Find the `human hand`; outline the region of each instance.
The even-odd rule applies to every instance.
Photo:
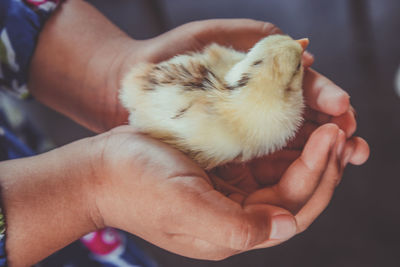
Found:
[[[259,202],[273,204],[283,207],[296,214],[301,210],[312,209],[316,210],[311,218],[298,224],[298,232],[304,230],[328,204],[335,187],[327,187],[326,183],[341,180],[343,168],[350,162],[354,164],[362,164],[368,158],[369,150],[367,143],[361,138],[352,136],[356,129],[355,111],[350,105],[348,94],[325,77],[313,70],[308,68],[313,62],[313,57],[306,53],[303,59],[303,63],[307,68],[304,80],[304,94],[306,99],[307,109],[305,116],[305,123],[296,138],[285,149],[270,156],[255,160],[247,164],[231,164],[217,169],[213,174],[217,174],[236,187],[240,193],[230,195],[231,199],[243,204]],[[269,34],[281,33],[279,29],[268,23],[249,20],[211,20],[191,23],[184,25],[156,38],[147,41],[146,47],[148,52],[143,54],[145,61],[158,62],[178,54],[194,50],[200,50],[205,46],[212,42],[230,46],[240,50],[247,50],[257,41]],[[305,145],[311,134],[320,126],[329,122],[333,123],[342,128],[338,135],[340,140],[349,139],[342,142],[340,152],[336,159],[341,162],[336,165],[334,160],[330,161],[323,157],[318,165],[320,176],[314,176],[317,180],[305,182],[306,186],[310,191],[304,190],[293,182],[289,183],[286,181],[301,180],[301,168],[298,161],[302,162],[313,149],[311,144],[307,152],[303,151]],[[305,191],[302,198],[290,204],[285,204],[281,198],[289,197],[284,194],[278,197],[271,197],[269,192],[281,188],[283,183],[290,186],[285,192]],[[310,199],[322,198],[319,195],[325,195],[324,201],[317,203],[310,200],[311,206],[305,204]],[[325,193],[316,193],[321,190],[312,191],[321,185]],[[299,174],[294,175],[295,171],[300,168]],[[321,138],[321,133],[313,139]],[[304,155],[298,158],[302,151]],[[327,169],[333,169],[329,173]],[[321,178],[323,172],[325,178]]]
[[[308,107],[305,125],[296,139],[281,155],[275,154],[269,157],[253,161],[246,166],[259,171],[258,176],[248,175],[243,180],[236,180],[238,187],[250,195],[232,194],[228,197],[213,189],[208,176],[189,160],[174,150],[155,140],[130,132],[129,128],[121,128],[117,130],[118,138],[111,142],[135,143],[134,139],[141,139],[140,145],[127,154],[118,152],[119,145],[109,145],[110,150],[102,155],[114,155],[111,160],[112,164],[104,164],[109,170],[104,173],[106,177],[118,177],[118,182],[109,180],[110,186],[101,185],[99,195],[106,196],[111,194],[106,192],[113,186],[117,186],[113,195],[118,195],[118,202],[109,197],[102,197],[98,202],[101,226],[113,226],[133,233],[163,248],[185,256],[206,259],[219,259],[252,249],[273,246],[306,229],[324,209],[331,199],[334,187],[340,179],[346,161],[350,160],[354,163],[362,163],[368,155],[368,148],[362,139],[356,138],[346,141],[346,136],[350,136],[354,133],[356,125],[353,112],[350,107],[348,94],[311,69],[307,71],[305,91]],[[232,31],[239,29],[226,21],[228,28],[216,29],[206,24],[212,22],[202,22],[183,26],[164,35],[148,41],[141,60],[158,62],[180,53],[195,49],[200,49],[208,43],[207,38],[200,38],[191,32],[194,28],[202,34],[210,37],[209,42],[214,42],[217,35],[222,43],[225,39],[220,33],[225,32],[232,36]],[[219,169],[209,175],[219,175],[221,179],[229,180],[236,177],[239,170],[231,165]],[[253,41],[247,38],[238,38],[238,49],[245,49],[264,36],[253,35]],[[127,201],[131,201],[135,195],[138,200],[135,212],[122,211],[120,207],[127,207]],[[130,175],[136,168],[140,170],[139,185]],[[312,58],[306,56],[303,63],[308,67],[312,62]],[[331,121],[344,129],[339,131],[338,127],[332,124],[324,125],[316,131],[317,127]],[[141,154],[140,164],[132,161]],[[264,29],[273,28],[270,24],[263,24]],[[241,34],[248,34],[249,30],[244,28]],[[351,157],[344,159],[352,149]],[[151,169],[141,169],[151,165]],[[212,21],[219,25],[220,21]]]
[[[90,193],[93,205],[92,214],[97,227],[111,226],[133,233],[158,246],[184,256],[205,259],[220,259],[255,248],[271,246],[289,239],[304,226],[309,224],[329,199],[331,194],[323,195],[323,201],[304,206],[306,210],[295,217],[292,212],[278,206],[284,206],[272,199],[258,199],[258,195],[250,196],[247,201],[240,204],[215,190],[207,174],[188,158],[178,151],[163,143],[140,134],[128,126],[123,126],[95,138],[92,146],[100,149],[93,158],[95,174]],[[314,192],[313,189],[322,187],[321,194],[326,193],[326,186],[337,179],[336,170],[338,158],[337,147],[344,143],[344,137],[335,125],[327,125],[316,131],[310,138],[303,153],[299,164],[292,168],[296,173],[296,179],[309,178],[304,181],[304,188],[292,189],[299,195],[308,195]],[[279,197],[285,198],[286,192],[278,192]],[[282,181],[293,181],[293,175],[289,178],[283,178]],[[304,201],[295,199],[296,203]]]

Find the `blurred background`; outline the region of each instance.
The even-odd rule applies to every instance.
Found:
[[[171,254],[135,237],[137,244],[156,260],[160,266],[222,266],[236,267],[244,266],[400,266],[400,99],[395,90],[395,76],[400,64],[400,0],[341,0],[331,1],[309,0],[199,0],[89,0],[106,16],[135,39],[147,39],[190,21],[214,18],[249,18],[272,22],[294,38],[308,37],[310,41],[309,51],[316,56],[314,68],[348,91],[358,115],[358,129],[356,134],[365,138],[371,146],[371,155],[369,161],[361,167],[350,166],[345,170],[344,178],[328,208],[307,231],[280,246],[251,252],[236,256],[220,262],[214,262],[194,260]],[[22,105],[29,110],[29,114],[56,146],[93,134],[58,114],[49,110],[32,100]]]

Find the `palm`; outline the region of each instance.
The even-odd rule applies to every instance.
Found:
[[[285,149],[282,150],[261,158],[255,159],[246,163],[231,163],[218,167],[212,171],[214,174],[222,179],[226,182],[247,194],[250,194],[261,188],[272,186],[279,182],[282,175],[292,162],[299,156],[300,152],[295,150]],[[228,194],[231,192],[224,192]]]

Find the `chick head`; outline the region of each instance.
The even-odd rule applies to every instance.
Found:
[[[251,88],[266,91],[275,99],[277,97],[286,101],[291,92],[302,90],[303,65],[302,67],[302,55],[308,44],[308,39],[294,40],[288,36],[282,35],[272,35],[261,40],[251,49],[243,60],[234,66],[225,78],[231,86],[237,86],[244,83],[248,84],[247,88]]]
[[[302,121],[302,114],[304,107],[302,88],[303,71],[302,60],[302,55],[308,43],[308,39],[294,40],[288,36],[280,35],[274,35],[265,38],[258,42],[247,54],[244,59],[237,63],[225,76],[225,80],[232,90],[229,105],[231,113],[229,120],[236,125],[241,125],[235,128],[246,135],[248,140],[254,140],[255,144],[264,144],[257,146],[265,149],[258,154],[269,153],[284,146],[288,140],[294,136]]]

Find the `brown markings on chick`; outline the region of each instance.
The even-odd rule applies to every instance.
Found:
[[[246,86],[248,82],[250,79],[250,78],[249,74],[245,73],[244,73],[239,81],[238,80],[237,86],[240,87]]]
[[[154,86],[155,86],[159,85],[158,81],[153,75],[149,75],[148,79],[148,83],[149,83]]]
[[[256,66],[262,63],[264,61],[262,60],[258,60],[256,61],[251,65]]]
[[[143,90],[149,91],[154,90],[158,86],[181,86],[184,91],[194,91],[198,90],[201,91],[218,90],[222,91],[230,88],[225,85],[215,74],[215,73],[205,65],[191,61],[187,64],[179,64],[155,65],[145,78],[147,82],[145,87],[143,85]],[[239,86],[243,86],[247,81],[249,79],[243,76],[239,83]]]
[[[176,75],[173,74],[174,70],[165,66],[155,66],[148,76],[148,81],[151,85],[155,86],[159,85],[174,84],[177,78]]]
[[[183,116],[187,110],[188,110],[192,107],[193,103],[190,103],[187,107],[180,109],[176,115],[170,118],[173,119],[178,119],[182,117],[183,117]]]
[[[157,84],[156,80],[153,75],[153,70],[155,65],[150,63],[140,63],[138,64],[136,72],[132,78],[134,83],[135,83],[139,82],[138,86],[141,90],[146,91],[152,91],[155,89],[155,85]]]
[[[213,88],[213,84],[211,81],[209,76],[211,71],[205,66],[201,64],[195,64],[191,63],[189,67],[190,67],[190,76],[186,76],[184,81],[183,84],[185,90],[203,90],[203,91],[208,89]]]
[[[242,74],[241,78],[236,84],[232,85],[226,86],[228,90],[234,90],[247,85],[250,79],[250,75],[247,73],[243,73],[245,74]]]

